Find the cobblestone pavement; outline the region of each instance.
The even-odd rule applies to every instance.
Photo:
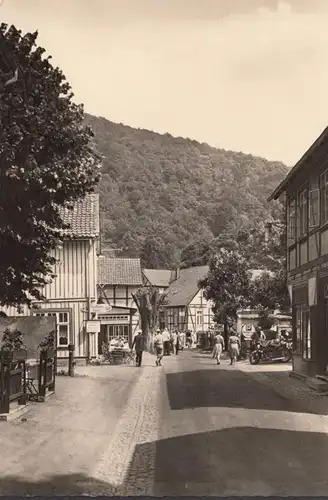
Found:
[[[160,375],[152,356],[145,354],[143,367],[127,366],[106,366],[78,367],[74,378],[64,377],[57,377],[56,386],[56,395],[48,399],[45,403],[31,404],[26,419],[0,423],[0,495],[12,494],[23,495],[112,495],[118,492],[130,491],[127,485],[127,479],[133,482],[133,491],[137,491],[142,487],[146,492],[153,482],[151,474],[145,472],[154,468],[155,461],[154,447],[150,447],[146,462],[144,456],[135,456],[134,451],[138,440],[147,435],[155,442],[157,438],[156,434],[149,432],[148,426],[156,430],[156,403],[152,399],[158,395],[155,385]],[[150,406],[152,411],[146,411]]]
[[[328,482],[325,466],[328,456],[328,442],[327,397],[318,396],[297,380],[288,378],[288,366],[251,367],[242,362],[231,368],[225,359],[218,367],[210,355],[191,350],[175,356],[165,357],[162,368],[155,367],[154,356],[144,354],[144,366],[107,366],[79,367],[75,378],[57,377],[56,395],[43,404],[32,404],[26,420],[0,423],[0,494],[55,495],[172,495],[328,495]]]

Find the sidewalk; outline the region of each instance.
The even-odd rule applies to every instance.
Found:
[[[145,353],[143,366],[139,368],[132,366],[99,366],[77,367],[75,378],[56,377],[56,394],[44,403],[31,403],[26,419],[0,423],[0,495],[102,495],[125,494],[151,494],[152,482],[152,471],[155,466],[155,455],[152,449],[140,456],[135,451],[136,446],[150,437],[152,441],[156,440],[158,385],[162,370],[155,366],[154,357]]]
[[[328,397],[313,390],[300,380],[289,376],[292,368],[290,363],[287,364],[281,363],[250,365],[249,360],[237,362],[236,367],[240,370],[250,375],[251,377],[273,389],[284,397],[291,399],[306,401],[309,406],[323,415],[328,415]]]

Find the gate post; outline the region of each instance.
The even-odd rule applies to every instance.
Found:
[[[45,385],[46,381],[45,379],[46,375],[46,358],[45,353],[42,349],[40,352],[39,367],[39,388],[38,392],[40,397],[45,397],[46,389]]]
[[[0,397],[0,413],[9,413],[10,409],[10,368],[11,358],[8,352],[2,352],[0,355],[0,392],[1,390]]]
[[[70,377],[74,377],[74,354],[75,346],[74,344],[70,344],[68,347],[69,352],[68,369],[68,374]]]
[[[18,405],[26,405],[27,403],[28,397],[27,399],[26,380],[26,365],[25,360],[23,360],[19,362],[22,373],[22,378],[23,378],[22,382],[23,390],[23,394],[18,400]]]

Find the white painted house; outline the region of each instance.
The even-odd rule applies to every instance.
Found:
[[[62,209],[62,218],[69,227],[63,234],[63,244],[55,250],[52,254],[57,260],[54,270],[56,275],[52,283],[45,286],[42,291],[46,298],[45,302],[33,301],[33,306],[30,311],[27,306],[23,307],[22,313],[18,313],[15,307],[0,309],[9,316],[46,315],[55,316],[57,324],[57,357],[62,358],[68,358],[68,344],[75,344],[75,357],[85,361],[89,356],[89,340],[86,331],[86,321],[91,318],[92,304],[96,302],[97,294],[96,272],[97,264],[97,254],[99,238],[99,194],[89,194],[83,199],[75,203],[72,210]]]

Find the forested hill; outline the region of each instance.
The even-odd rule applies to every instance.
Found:
[[[194,241],[209,240],[225,232],[232,232],[243,227],[253,227],[260,224],[274,211],[278,212],[278,204],[268,204],[267,197],[288,172],[288,168],[282,163],[269,161],[247,154],[219,149],[187,139],[173,137],[114,123],[102,118],[86,115],[85,120],[93,129],[98,150],[104,155],[102,179],[99,188],[103,218],[104,237],[116,247],[122,249],[121,255],[132,256],[156,254],[147,267],[161,267],[177,264],[182,249]]]

